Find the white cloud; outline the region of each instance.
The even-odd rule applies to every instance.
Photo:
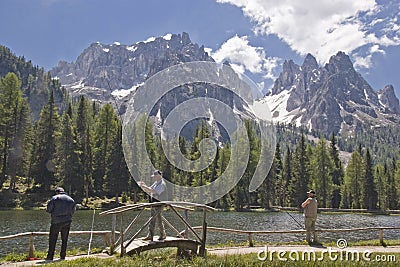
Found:
[[[274,71],[278,67],[278,63],[280,59],[271,57],[266,57],[266,53],[262,47],[255,47],[250,45],[249,41],[247,36],[240,37],[236,35],[224,42],[218,50],[211,54],[215,61],[221,63],[225,61],[228,61],[234,70],[240,73],[245,73],[246,70],[254,74],[260,74],[266,79],[275,79]]]
[[[261,73],[263,69],[263,61],[265,57],[265,53],[263,48],[258,47],[254,47],[249,44],[248,37],[244,36],[240,37],[236,35],[229,39],[224,43],[221,46],[215,53],[212,53],[212,57],[218,62],[223,62],[227,60],[231,63],[238,64],[242,66],[246,69],[253,73]]]
[[[374,45],[370,47],[370,53],[378,53],[385,54],[385,51],[379,48],[381,47],[378,45]]]
[[[374,0],[353,1],[343,0],[321,0],[317,1],[311,0],[282,0],[278,1],[272,0],[217,0],[217,2],[231,4],[241,8],[245,16],[249,17],[255,24],[253,31],[257,34],[264,35],[275,35],[290,46],[293,50],[302,55],[309,53],[313,54],[320,63],[326,63],[330,57],[340,51],[350,54],[361,47],[378,45],[383,46],[400,45],[399,23],[397,16],[396,7],[378,6]],[[386,17],[388,11],[392,15],[391,20]],[[392,1],[391,5],[398,5]],[[382,52],[378,50],[374,52]]]
[[[269,79],[275,80],[277,77],[277,75],[275,73],[276,69],[280,66],[279,62],[283,60],[282,59],[275,57],[269,57],[264,60],[263,67],[266,71],[264,78]]]
[[[370,68],[372,65],[372,55],[369,55],[364,57],[357,55],[353,55],[354,65],[355,68]]]

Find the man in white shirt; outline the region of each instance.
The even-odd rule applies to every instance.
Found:
[[[151,186],[147,186],[144,182],[138,182],[139,186],[149,195],[149,199],[150,203],[157,202],[160,200],[166,199],[165,195],[167,195],[166,184],[162,176],[162,172],[159,170],[155,170],[152,176],[154,182]],[[163,206],[153,206],[151,209],[151,217],[155,216],[149,224],[149,234],[143,240],[153,241],[155,226],[156,222],[157,223],[160,231],[160,235],[158,239],[160,241],[165,240],[166,236],[164,225],[162,219],[161,213]]]

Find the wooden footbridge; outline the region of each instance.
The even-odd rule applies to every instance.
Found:
[[[194,255],[204,256],[206,252],[205,246],[206,242],[207,230],[206,213],[216,209],[202,204],[183,202],[175,202],[165,201],[161,202],[129,205],[112,209],[99,214],[102,215],[112,215],[112,240],[110,248],[111,253],[117,252],[122,256],[126,254],[129,255],[139,254],[144,251],[154,249],[168,247],[177,247],[177,254],[181,256]],[[150,223],[163,209],[168,209],[172,210],[174,215],[183,223],[185,229],[180,231],[163,216],[161,217],[165,225],[175,232],[176,236],[169,236],[161,241],[157,241],[157,236],[153,237],[155,241],[148,241],[138,237]],[[203,217],[201,229],[202,231],[201,237],[188,222],[187,213],[197,209],[203,210]],[[158,212],[148,219],[142,227],[134,233],[130,233],[145,209],[153,207],[162,207]],[[122,230],[124,215],[130,211],[140,211],[126,228]],[[118,214],[120,221],[120,233],[119,238],[115,240],[116,227]],[[185,213],[185,218],[178,212],[183,210]]]

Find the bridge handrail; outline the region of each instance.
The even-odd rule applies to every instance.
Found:
[[[200,208],[207,211],[216,211],[216,209],[206,205],[202,204],[186,202],[164,201],[159,201],[161,202],[145,203],[133,204],[119,207],[115,208],[105,211],[101,212],[100,215],[105,215],[116,214],[124,212],[131,210],[139,210],[145,208],[157,206],[172,206],[179,209],[188,210],[194,210],[190,208]]]
[[[119,239],[115,243],[115,235],[112,234],[112,244],[110,247],[110,253],[112,254],[116,246],[121,245],[121,255],[125,254],[125,250],[133,241],[155,217],[157,215],[161,213],[161,209],[149,219],[145,223],[127,242],[124,242],[125,235],[129,232],[136,221],[141,212],[137,215],[124,231],[122,228],[123,213],[127,211],[139,210],[143,211],[145,208],[158,207],[166,207],[171,209],[174,213],[186,227],[186,231],[190,231],[197,239],[201,244],[199,251],[199,255],[205,255],[206,233],[207,228],[206,217],[206,212],[215,211],[216,209],[203,204],[187,202],[169,201],[159,201],[161,202],[145,203],[135,204],[111,209],[100,213],[100,215],[112,215],[112,232],[116,229],[117,224],[117,220],[116,216],[119,215],[121,220],[120,229],[121,234]],[[194,211],[196,207],[203,210],[203,218],[202,235],[201,237],[194,231],[185,218],[180,215],[177,210],[184,210],[187,216],[187,211]],[[163,221],[166,221],[168,226],[173,230],[177,232],[179,236],[181,236],[177,230],[162,216]]]

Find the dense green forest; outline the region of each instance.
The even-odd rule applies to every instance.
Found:
[[[49,96],[46,104],[42,107],[37,121],[32,118],[26,95],[21,88],[22,82],[15,73],[8,73],[0,82],[0,186],[2,190],[0,196],[1,206],[25,206],[35,205],[45,200],[55,186],[62,186],[78,201],[85,205],[90,197],[111,198],[123,195],[125,199],[140,200],[145,198],[129,172],[124,159],[122,144],[122,123],[111,104],[99,105],[89,101],[84,97],[66,100],[66,107],[61,110],[55,103],[53,91],[48,88]],[[333,135],[327,138],[310,139],[311,134],[290,125],[277,124],[276,129],[278,140],[272,166],[265,180],[255,193],[248,190],[250,180],[260,157],[260,142],[255,125],[247,120],[246,125],[251,151],[246,171],[242,178],[232,191],[211,205],[224,209],[242,210],[252,206],[259,206],[268,209],[274,206],[285,206],[298,207],[305,197],[305,192],[310,188],[317,190],[320,207],[379,209],[400,209],[400,158],[386,156],[396,153],[398,138],[396,134],[386,135],[380,132],[373,133],[381,137],[374,142],[372,133],[367,139],[359,138],[339,138]],[[179,185],[199,186],[209,183],[219,177],[226,168],[231,154],[229,142],[218,147],[215,161],[205,169],[196,173],[183,172],[170,164],[163,153],[160,136],[153,133],[151,123],[147,121],[146,145],[148,154],[156,167],[163,170],[165,178]],[[211,130],[208,123],[201,121],[196,131],[195,137],[190,142],[180,137],[180,150],[189,159],[199,158],[199,144],[201,140],[211,136]],[[6,201],[6,193],[38,196],[37,201],[15,202]],[[338,142],[343,146],[352,146],[351,155],[345,167],[339,157]],[[22,190],[17,188],[17,184],[23,185]],[[394,131],[388,128],[381,130]]]
[[[65,89],[60,84],[57,79],[52,79],[50,73],[45,71],[42,67],[34,66],[30,60],[28,61],[23,57],[18,57],[8,48],[0,45],[0,77],[4,77],[11,72],[16,74],[21,83],[20,84],[23,96],[25,97],[30,107],[33,119],[37,120],[39,116],[41,108],[48,100],[50,92],[53,92],[54,100],[61,109],[65,108],[64,100],[67,94]]]

